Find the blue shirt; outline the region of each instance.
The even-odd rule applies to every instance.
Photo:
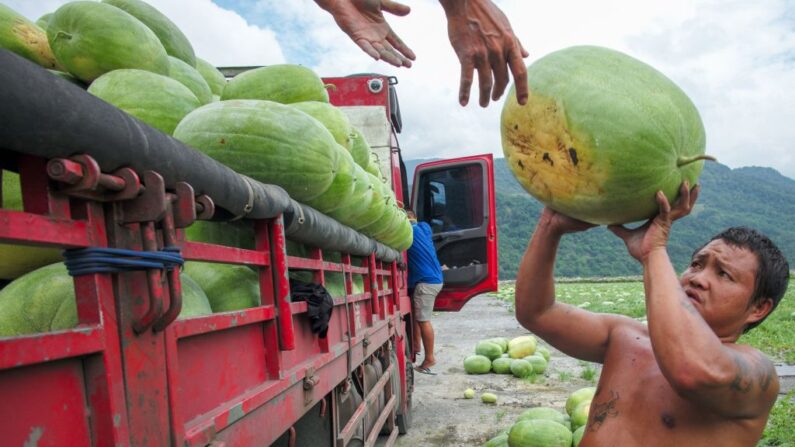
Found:
[[[413,242],[411,246],[408,250],[408,288],[414,288],[417,283],[438,284],[443,284],[443,276],[432,239],[432,232],[430,226],[425,222],[412,223],[413,237]]]

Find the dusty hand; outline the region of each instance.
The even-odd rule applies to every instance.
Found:
[[[321,7],[331,13],[339,27],[366,53],[377,60],[383,60],[397,67],[411,67],[411,62],[416,57],[414,53],[394,32],[383,16],[384,11],[399,16],[406,16],[411,10],[408,6],[389,0],[315,0]]]
[[[523,59],[529,55],[515,35],[506,16],[489,0],[470,0],[465,2],[458,0],[441,1],[448,16],[448,32],[451,43],[461,63],[461,75],[459,95],[459,101],[462,106],[467,105],[473,78],[473,72],[477,69],[480,93],[479,104],[483,107],[488,106],[490,100],[497,100],[502,96],[509,82],[508,68],[514,76],[517,100],[521,104],[526,104],[528,93],[526,70]]]
[[[559,213],[547,207],[545,207],[542,212],[539,222],[539,226],[544,225],[548,226],[550,230],[557,234],[580,232],[584,231],[596,226],[597,225],[582,221],[581,221]]]
[[[692,210],[698,196],[700,188],[696,186],[690,189],[687,180],[680,187],[679,196],[672,208],[665,195],[659,190],[656,195],[656,199],[659,205],[659,213],[640,227],[631,230],[619,225],[612,225],[607,228],[624,241],[630,255],[639,261],[643,262],[649,254],[656,249],[665,249],[673,221],[688,215]]]

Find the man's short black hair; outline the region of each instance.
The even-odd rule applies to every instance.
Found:
[[[755,278],[755,287],[749,305],[754,304],[768,298],[773,301],[773,305],[767,316],[756,322],[750,324],[744,329],[744,333],[749,331],[763,322],[777,306],[787,289],[789,278],[789,265],[786,259],[777,246],[765,235],[753,229],[746,227],[731,227],[714,236],[709,242],[696,250],[694,255],[710,242],[717,240],[721,240],[731,246],[748,250],[756,256],[758,261],[758,267]]]

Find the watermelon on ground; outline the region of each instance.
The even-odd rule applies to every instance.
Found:
[[[508,443],[510,447],[570,447],[572,442],[572,433],[564,426],[551,420],[543,419],[527,419],[519,421],[510,428]]]
[[[464,368],[467,374],[485,374],[490,372],[491,368],[491,362],[488,357],[480,355],[475,354],[469,356],[464,359]]]

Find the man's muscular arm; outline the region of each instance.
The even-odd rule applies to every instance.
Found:
[[[752,418],[769,411],[778,389],[775,371],[771,362],[755,350],[737,345],[725,345],[708,325],[683,291],[668,255],[666,246],[672,222],[690,213],[698,194],[698,188],[691,192],[685,183],[673,210],[662,192],[657,195],[661,213],[644,226],[634,230],[628,230],[621,227],[610,227],[612,231],[624,240],[630,253],[644,266],[644,279],[649,333],[654,353],[662,372],[671,385],[681,396],[728,418]]]
[[[554,276],[553,276],[556,253],[562,235],[569,232],[582,231],[593,226],[567,217],[545,208],[534,232],[517,274],[515,303],[517,319],[523,326],[566,354],[589,361],[602,362],[606,351],[610,332],[618,323],[634,324],[633,320],[622,316],[592,313],[571,305],[555,302]]]

